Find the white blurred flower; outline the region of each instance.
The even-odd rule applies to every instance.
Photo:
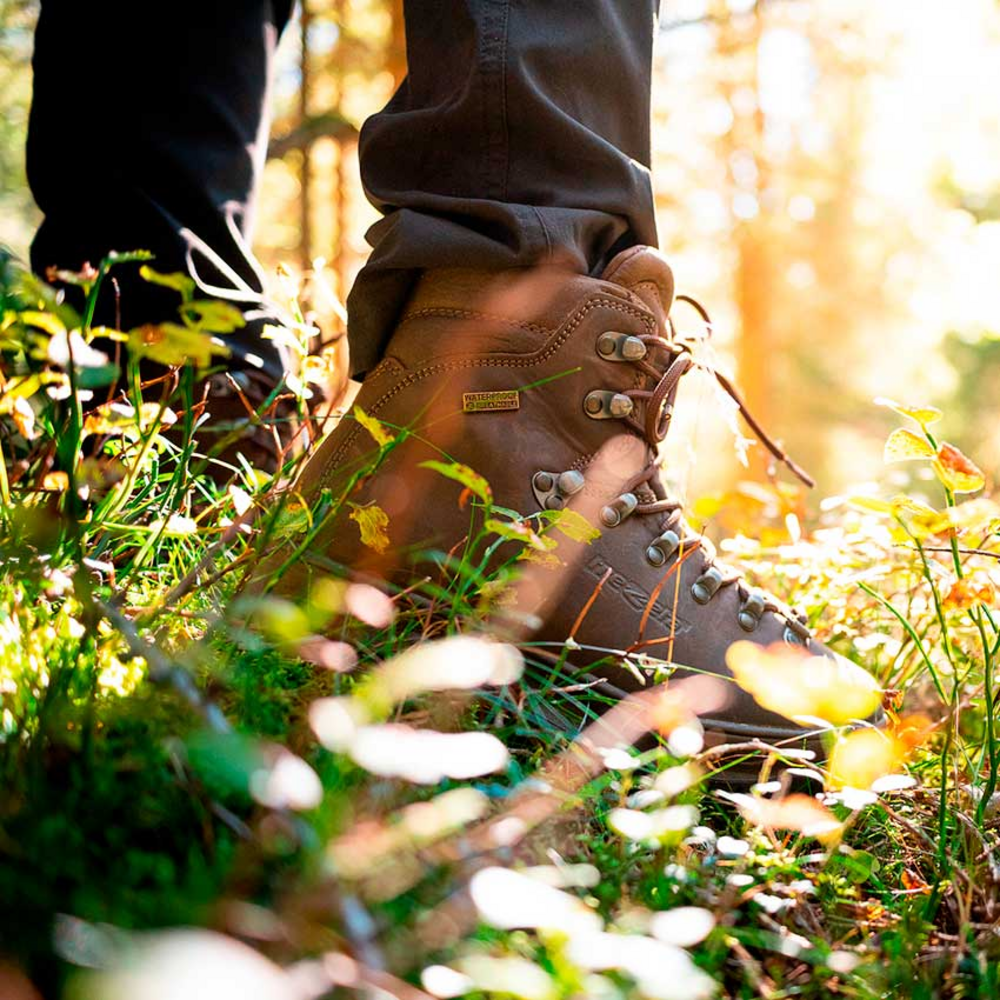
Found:
[[[334,751],[343,751],[349,747],[360,729],[370,722],[370,717],[364,706],[354,698],[344,696],[317,699],[310,705],[309,712],[310,725],[322,744],[328,749]]]
[[[402,810],[401,823],[409,834],[417,840],[428,841],[481,818],[490,806],[486,795],[474,788],[463,787],[450,790],[428,801],[411,804]]]
[[[716,982],[700,969],[683,949],[645,936],[600,932],[572,937],[567,948],[568,957],[583,968],[594,970],[607,969],[621,970],[634,978],[643,994],[656,1000],[706,1000],[717,992]]]
[[[476,985],[470,977],[447,966],[439,965],[432,965],[421,971],[421,984],[428,993],[443,1000],[464,995],[472,991]]]
[[[418,693],[454,689],[469,689],[487,685],[503,685],[516,681],[524,670],[520,652],[513,646],[470,636],[456,636],[417,644],[382,665],[376,673],[377,684],[392,702],[402,702]]]
[[[635,768],[640,763],[638,759],[632,756],[626,749],[617,747],[598,750],[607,770],[629,771]]]
[[[830,792],[823,796],[822,801],[828,804],[839,803],[853,811],[862,809],[877,802],[879,797],[874,790],[864,790],[850,787],[846,787],[835,792]]]
[[[540,865],[523,869],[523,873],[529,877],[545,884],[558,888],[592,888],[600,884],[601,874],[598,868],[590,864],[561,864],[557,865]]]
[[[871,786],[871,791],[875,793],[880,794],[904,790],[915,787],[917,783],[916,779],[909,775],[895,774],[889,774],[875,780]]]
[[[671,731],[667,739],[667,744],[670,751],[675,757],[689,757],[700,753],[704,746],[704,732],[700,721],[695,718],[683,724],[678,726]]]
[[[622,808],[613,809],[608,816],[609,825],[617,832],[631,840],[640,841],[651,841],[682,833],[697,823],[699,816],[698,810],[692,805],[676,805],[651,812],[643,812]]]
[[[850,974],[860,963],[860,956],[843,950],[831,952],[825,964],[833,971],[839,974],[844,975]]]
[[[567,934],[597,931],[603,926],[601,918],[576,897],[518,872],[503,868],[493,867],[476,872],[470,883],[470,895],[484,922],[502,929],[527,928],[560,931]]]
[[[743,857],[749,850],[749,845],[747,841],[727,836],[721,836],[716,843],[716,849],[719,854],[730,857]]]
[[[652,918],[650,924],[650,932],[658,941],[684,948],[693,946],[701,942],[711,933],[716,923],[714,915],[704,908],[687,906],[656,913]]]
[[[504,994],[527,1000],[555,1000],[559,992],[552,978],[536,964],[525,959],[516,957],[493,957],[485,955],[472,955],[461,959],[455,963],[463,974],[469,978],[477,989],[485,993]]]
[[[508,762],[508,751],[502,742],[490,734],[481,732],[447,733],[418,729],[403,724],[366,725],[358,728],[346,749],[356,763],[370,772],[385,777],[396,777],[422,784],[435,784],[444,778],[467,779],[502,770]]]
[[[685,764],[669,768],[657,775],[653,787],[658,791],[669,797],[673,797],[698,783],[702,777],[702,771],[693,764]]]
[[[275,760],[268,767],[252,772],[250,779],[250,793],[258,803],[272,809],[288,809],[297,811],[313,809],[322,801],[323,791],[321,782],[314,770],[302,759],[282,748],[277,750]]]
[[[280,968],[241,942],[211,931],[184,929],[163,932],[136,938],[138,944],[134,951],[128,952],[116,968],[89,979],[83,994],[97,1000],[307,1000],[307,994]]]
[[[86,341],[79,330],[74,330],[68,333],[64,331],[57,332],[50,338],[47,353],[49,362],[60,367],[65,368],[69,366],[71,356],[75,367],[101,367],[109,363],[108,355],[91,347]]]
[[[772,894],[766,893],[758,893],[752,897],[752,901],[761,907],[769,914],[774,915],[795,905],[794,900],[781,898]]]

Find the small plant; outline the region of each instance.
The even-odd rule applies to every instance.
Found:
[[[169,996],[296,997],[376,990],[397,996],[630,997],[996,995],[997,774],[997,505],[985,496],[958,502],[986,485],[973,463],[933,435],[936,410],[891,406],[913,424],[889,436],[886,460],[924,463],[937,479],[938,503],[922,494],[852,498],[811,521],[798,495],[775,485],[696,505],[696,513],[748,528],[725,547],[751,576],[765,565],[835,646],[868,664],[875,680],[847,688],[833,665],[800,663],[794,651],[734,646],[729,659],[736,680],[772,710],[828,727],[829,760],[775,746],[706,747],[698,716],[703,689],[676,680],[615,706],[566,666],[566,653],[494,636],[506,594],[526,565],[558,559],[561,539],[587,542],[595,529],[566,510],[529,518],[497,506],[488,482],[442,453],[428,467],[453,483],[469,513],[468,539],[458,552],[425,554],[422,584],[376,587],[332,570],[299,599],[239,591],[266,543],[288,541],[282,572],[340,512],[375,552],[388,546],[389,515],[375,507],[352,507],[351,485],[308,510],[258,469],[235,463],[220,482],[218,457],[202,447],[195,387],[243,319],[227,304],[198,300],[187,278],[153,272],[145,255],[125,254],[61,281],[79,285],[87,303],[81,315],[7,257],[0,268],[0,492],[0,769],[0,949],[47,994],[140,999],[163,987]],[[93,326],[93,302],[112,267],[133,267],[179,293],[178,321],[122,332]],[[372,440],[371,460],[356,476],[370,476],[410,432],[352,411]],[[734,757],[759,763],[759,782],[740,792],[708,785]],[[290,326],[269,331],[303,358],[312,332],[291,291]],[[304,416],[310,368],[288,380],[250,421],[287,395]],[[885,730],[855,725],[882,702],[889,718]]]

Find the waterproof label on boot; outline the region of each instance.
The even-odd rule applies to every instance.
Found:
[[[503,391],[473,392],[463,394],[463,412],[507,411],[519,409],[519,390],[504,390]]]

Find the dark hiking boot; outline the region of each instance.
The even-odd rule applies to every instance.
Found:
[[[667,434],[680,379],[695,366],[690,344],[676,339],[669,317],[674,291],[671,271],[657,251],[639,247],[617,256],[600,280],[544,270],[516,276],[457,271],[430,272],[421,282],[394,335],[385,358],[364,382],[356,405],[382,425],[374,433],[396,435],[376,472],[366,474],[378,445],[358,414],[344,419],[307,465],[298,489],[315,517],[339,503],[339,510],[299,554],[289,548],[270,558],[260,579],[284,564],[290,567],[279,588],[301,597],[313,573],[327,574],[336,564],[366,573],[413,575],[413,563],[433,553],[460,553],[478,516],[472,490],[422,463],[463,463],[489,482],[495,507],[518,511],[538,527],[540,512],[571,508],[602,532],[590,545],[560,536],[556,560],[530,562],[515,588],[517,613],[539,621],[531,640],[558,652],[571,635],[569,664],[601,679],[607,691],[620,695],[652,685],[668,660],[678,671],[729,678],[725,652],[738,639],[760,644],[789,643],[838,662],[846,677],[861,670],[814,641],[802,618],[771,596],[751,589],[737,573],[716,562],[711,544],[685,524],[678,503],[668,498],[655,463],[657,447]],[[757,737],[768,743],[822,749],[803,729],[762,707],[731,682],[728,704],[701,719],[706,730],[731,743]],[[380,507],[389,545],[362,541],[361,526]],[[768,450],[802,475],[750,420]]]

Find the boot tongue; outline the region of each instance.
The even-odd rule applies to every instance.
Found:
[[[623,251],[614,257],[602,275],[604,280],[620,285],[636,295],[653,313],[661,330],[666,330],[666,321],[673,301],[674,283],[672,272],[666,260],[658,250],[643,245]]]

